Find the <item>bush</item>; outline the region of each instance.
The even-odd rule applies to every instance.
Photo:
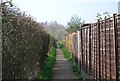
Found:
[[[2,60],[3,58],[2,65],[2,78],[5,79],[33,79],[36,75],[39,68],[40,70],[43,66],[44,59],[46,58],[48,51],[54,44],[54,38],[51,38],[51,36],[45,32],[42,26],[42,25],[37,22],[32,18],[31,17],[26,15],[25,13],[21,13],[18,8],[12,7],[12,8],[6,5],[3,5],[2,8],[2,40],[2,48],[3,46],[2,55]]]
[[[44,63],[44,67],[43,67],[41,71],[40,69],[40,71],[36,77],[36,79],[47,80],[53,79],[52,78],[51,74],[52,76],[52,68],[55,61],[56,53],[56,49],[53,47],[48,56]]]

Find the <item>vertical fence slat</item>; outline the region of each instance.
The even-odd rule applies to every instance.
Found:
[[[78,41],[78,68],[80,65],[80,31],[77,31],[78,39],[77,37]]]
[[[106,60],[106,42],[107,44],[106,39],[106,18],[105,20],[105,24],[104,22],[105,26],[105,80],[106,78],[107,74],[106,76],[107,72],[106,65],[107,67]]]
[[[102,24],[101,28],[102,34],[102,38],[101,36],[102,40],[102,45],[101,50],[102,48],[101,52],[102,56],[102,65],[101,70],[102,68],[101,75],[101,79],[103,79],[103,71],[104,73],[103,68],[104,70],[103,66],[104,62],[103,61],[104,56],[103,55],[103,44],[104,46],[103,41],[103,36],[104,38],[103,31],[103,21]]]
[[[93,64],[94,62],[93,66],[94,66],[93,68],[94,76],[95,79],[95,40],[94,41],[95,37],[95,28],[93,28],[93,50],[94,58],[93,56],[94,60]],[[94,27],[94,24],[93,25]]]
[[[117,63],[118,59],[117,49],[117,45],[116,34],[116,17],[115,19],[116,14],[113,14],[113,31],[114,43],[114,52],[116,65],[116,79],[119,79],[119,74],[118,71],[119,73],[118,66],[118,61]]]
[[[96,32],[95,37],[95,51],[96,49],[95,53],[96,57],[95,56],[96,60],[96,68],[95,66],[96,74],[96,80],[97,78],[97,69],[98,71],[97,64],[98,63],[97,60],[98,60],[97,57],[97,35],[98,31],[97,33],[97,27],[98,27],[96,23],[96,27],[95,32],[96,30],[95,34]]]
[[[89,25],[89,76],[92,76],[90,75],[91,71],[91,25]]]
[[[81,46],[80,45],[81,49],[80,47],[81,50],[81,69],[83,69],[83,52],[82,39],[82,28],[80,26],[80,36],[81,44],[80,42]]]
[[[86,74],[87,72],[87,28],[85,28],[86,33],[85,31],[86,36],[85,41],[85,47],[86,51],[85,49],[86,53],[85,51],[86,59],[86,64],[85,62],[86,66],[85,69],[86,67]]]
[[[100,22],[98,20],[98,50],[99,62],[99,72],[97,73],[99,73],[98,77],[99,75],[98,80],[100,77],[100,69],[101,71],[100,66],[101,68],[100,63]]]
[[[110,74],[110,80],[111,78],[111,53],[110,49],[111,51],[111,47],[110,43],[111,45],[110,34],[111,33],[110,30],[111,26],[110,21],[110,17],[109,20],[109,54],[110,52],[109,57],[109,61],[110,61],[109,67],[110,69],[109,68],[110,72],[109,76]]]

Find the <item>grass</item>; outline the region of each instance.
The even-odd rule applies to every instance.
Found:
[[[58,44],[59,46],[62,50],[65,58],[66,58],[70,61],[72,61],[72,57],[68,51],[67,50],[64,44],[66,44],[64,42],[60,41]]]
[[[55,47],[53,47],[49,54],[47,58],[44,62],[45,65],[43,66],[42,70],[39,71],[37,77],[36,75],[36,79],[41,80],[47,80],[47,81],[52,79],[52,68],[55,61],[56,55],[56,51]]]
[[[63,48],[63,45],[59,43],[58,44],[60,48]]]
[[[72,61],[72,57],[65,47],[64,47],[62,48],[61,48],[63,52],[65,58],[66,58],[70,61]]]
[[[59,41],[58,44],[60,48],[66,47],[65,46],[65,40],[61,41]]]
[[[73,65],[72,67],[73,73],[74,71],[77,75],[77,79],[79,80],[83,80],[83,76],[81,71],[79,67],[75,65]]]

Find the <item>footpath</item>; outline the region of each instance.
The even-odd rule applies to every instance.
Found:
[[[56,80],[54,79],[58,80],[56,79],[60,80],[61,79],[67,79],[65,80],[70,79],[77,79],[77,78],[73,71],[72,70],[72,63],[71,62],[67,62],[69,61],[65,58],[64,57],[63,53],[60,48],[57,48],[56,51],[57,51],[56,55],[57,53],[56,57],[56,61],[53,67],[52,74],[52,79]]]

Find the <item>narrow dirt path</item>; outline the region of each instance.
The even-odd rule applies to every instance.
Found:
[[[72,68],[72,64],[69,62],[68,61],[65,57],[64,59],[63,53],[60,48],[57,48],[56,62],[55,63],[53,67],[53,71],[52,76],[53,78],[51,79],[76,79],[77,78],[75,74],[73,73]]]

